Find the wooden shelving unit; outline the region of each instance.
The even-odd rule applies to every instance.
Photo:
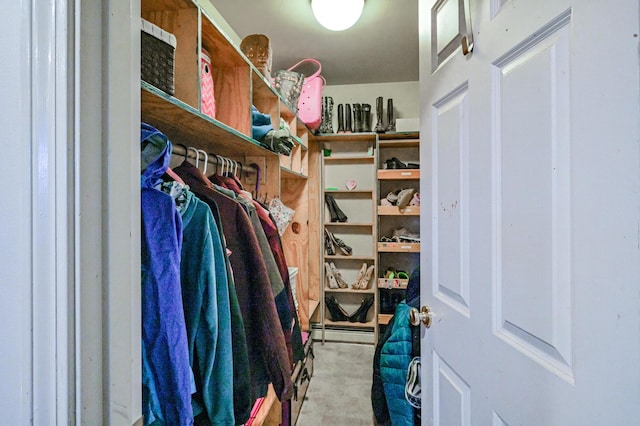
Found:
[[[347,283],[354,283],[363,264],[375,266],[377,257],[376,248],[377,223],[376,219],[375,200],[377,189],[375,176],[377,159],[375,149],[377,138],[373,133],[360,134],[321,135],[311,138],[317,147],[317,152],[322,153],[321,159],[320,176],[321,200],[323,207],[321,237],[326,229],[352,247],[353,253],[349,257],[341,254],[327,255],[324,249],[324,238],[320,241],[322,263],[333,262]],[[324,342],[327,329],[332,329],[372,333],[372,341],[377,341],[377,321],[376,300],[377,294],[375,272],[366,290],[352,289],[330,289],[323,266],[321,280],[323,291],[321,315],[319,319],[322,330],[322,341]],[[332,321],[324,301],[327,294],[333,295],[348,313],[354,313],[360,305],[363,297],[374,297],[374,302],[367,315],[367,323],[354,322]],[[324,202],[324,194],[330,194],[349,219],[345,222],[331,222],[329,210]],[[347,182],[352,180],[356,182],[356,187],[351,189],[347,188]],[[331,151],[329,156],[324,156],[324,152]]]
[[[385,278],[386,271],[390,269],[405,272],[409,275],[419,264],[421,247],[419,242],[385,242],[381,241],[383,237],[391,238],[394,231],[403,227],[413,233],[419,234],[420,206],[406,206],[402,208],[395,205],[381,205],[380,200],[386,197],[389,193],[398,189],[412,188],[419,192],[420,180],[420,169],[384,169],[385,161],[395,157],[406,164],[420,157],[419,153],[420,139],[418,133],[412,133],[394,134],[379,135],[378,142],[378,169],[376,174],[378,183],[378,203],[377,210],[378,238],[377,247],[379,272],[377,283],[379,305],[378,323],[381,327],[388,324],[393,315],[396,303],[403,298],[409,279]]]
[[[317,224],[320,216],[319,209],[309,199],[317,199],[318,191],[309,184],[309,172],[317,170],[317,153],[309,150],[309,130],[287,106],[267,80],[247,59],[238,48],[194,0],[141,0],[141,17],[176,37],[175,64],[175,93],[171,95],[145,82],[141,82],[141,120],[161,130],[172,142],[199,149],[211,155],[224,157],[242,164],[241,180],[245,189],[252,191],[259,187],[258,196],[278,197],[296,212],[292,222],[281,238],[288,266],[297,266],[296,295],[300,324],[303,331],[310,331],[312,318],[318,310],[321,298],[318,266],[309,258],[310,246],[319,244]],[[279,155],[265,148],[252,138],[251,111],[252,104],[261,112],[270,116],[273,127],[278,129],[281,119],[289,126],[295,145],[290,156]],[[214,84],[216,114],[213,118],[201,112],[201,78],[200,63],[203,50],[207,51],[211,59],[211,74]],[[252,424],[279,424],[281,417],[280,404],[272,390],[260,403],[260,409]],[[251,166],[252,162],[260,167],[260,182]]]

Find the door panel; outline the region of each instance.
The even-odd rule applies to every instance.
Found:
[[[492,137],[494,157],[494,236],[496,259],[494,289],[494,331],[501,339],[538,363],[573,382],[571,366],[571,324],[570,235],[569,128],[569,45],[570,15],[564,14],[524,43],[518,44],[493,64],[494,133]]]
[[[435,380],[434,387],[438,388],[434,405],[434,419],[436,424],[465,426],[470,425],[470,396],[471,390],[468,384],[443,360],[436,354],[433,359],[433,376]]]
[[[640,106],[638,42],[640,6],[636,0],[597,2],[586,0],[479,0],[469,2],[475,50],[465,57],[459,47],[446,59],[438,58],[433,35],[452,35],[431,27],[447,19],[440,0],[420,1],[421,151],[421,193],[425,201],[421,222],[422,304],[432,307],[432,327],[422,330],[423,424],[444,425],[623,425],[640,424],[640,368],[640,291]]]
[[[438,170],[437,179],[434,183],[438,202],[432,209],[437,212],[434,225],[436,232],[434,247],[440,254],[438,263],[434,268],[434,291],[441,300],[468,317],[470,308],[469,299],[468,274],[465,265],[466,254],[465,249],[468,245],[468,235],[465,222],[466,216],[459,205],[467,205],[462,202],[467,186],[467,171],[466,167],[468,136],[468,130],[466,92],[467,88],[464,84],[437,102],[434,108],[434,132],[436,139],[433,144],[435,161],[432,167]]]

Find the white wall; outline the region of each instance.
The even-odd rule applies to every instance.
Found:
[[[329,85],[324,88],[323,95],[332,97],[334,102],[333,120],[334,126],[334,131],[337,130],[337,105],[343,103],[366,103],[372,105],[372,128],[374,128],[377,120],[376,109],[376,98],[380,96],[384,97],[384,118],[386,123],[387,99],[392,98],[395,112],[395,118],[405,119],[409,118],[418,119],[420,115],[419,96],[419,81],[413,82],[378,83],[370,84],[342,85]],[[418,127],[408,130],[419,130]]]
[[[372,111],[375,111],[376,98],[380,96],[384,97],[384,107],[386,111],[387,99],[392,97],[396,114],[396,118],[419,118],[419,81],[412,82],[379,83],[369,84],[339,85],[329,85],[324,88],[323,95],[332,97],[335,105],[342,103],[367,103],[372,105]]]

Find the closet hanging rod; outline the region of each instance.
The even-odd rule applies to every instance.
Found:
[[[242,162],[236,161],[229,158],[220,156],[213,153],[208,153],[207,163],[217,166],[218,168],[219,164],[218,158],[221,158],[230,162],[234,164],[238,164],[240,171],[245,173],[250,174],[256,173],[256,167],[252,164],[247,165],[243,165]],[[182,144],[173,144],[172,155],[180,156],[189,159],[196,159],[196,148],[191,147],[187,147]],[[197,150],[202,154],[203,150]]]

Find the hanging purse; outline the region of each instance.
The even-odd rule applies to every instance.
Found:
[[[303,74],[288,70],[280,70],[275,73],[273,81],[275,89],[279,92],[287,106],[295,113],[297,113],[298,102],[304,81],[304,76]]]
[[[326,84],[325,79],[320,75],[322,68],[320,62],[314,59],[304,59],[299,62],[288,69],[287,71],[291,71],[297,67],[304,63],[311,63],[317,65],[318,70],[310,76],[305,78],[302,87],[297,106],[298,110],[297,115],[310,129],[315,130],[320,126],[322,119],[321,109],[322,103],[322,94],[323,88]]]

